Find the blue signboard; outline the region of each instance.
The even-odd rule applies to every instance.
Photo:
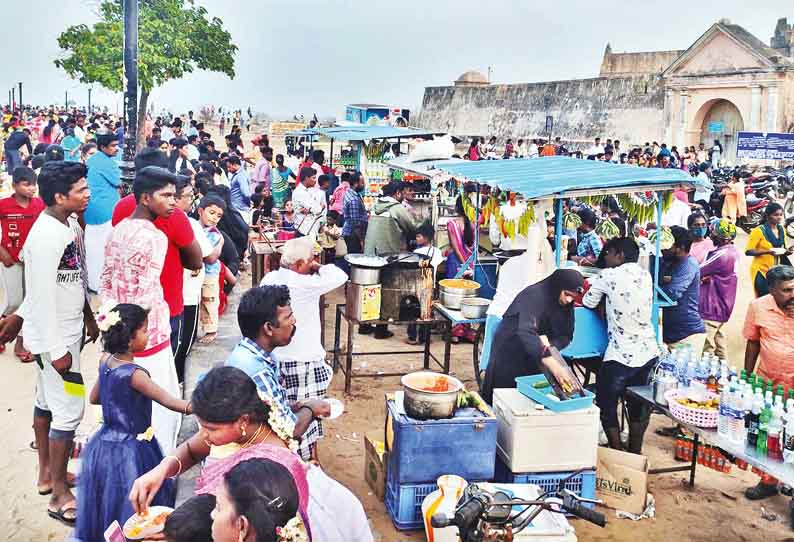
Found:
[[[720,121],[716,121],[714,122],[709,122],[708,127],[709,132],[712,133],[723,133],[724,131],[724,122]]]
[[[737,158],[762,159],[787,160],[794,160],[794,133],[777,133],[745,132],[739,131],[737,139]]]

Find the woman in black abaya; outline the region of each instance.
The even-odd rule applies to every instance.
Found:
[[[584,279],[578,271],[571,269],[558,269],[547,278],[528,287],[518,294],[505,313],[494,337],[490,358],[482,388],[482,396],[487,403],[492,404],[493,390],[497,388],[516,388],[515,377],[542,373],[541,364],[545,365],[551,373],[561,381],[568,380],[567,371],[549,354],[547,344],[562,350],[572,341],[574,327],[573,300],[582,292]]]

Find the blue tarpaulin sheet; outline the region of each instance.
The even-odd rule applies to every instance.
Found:
[[[677,185],[697,186],[700,182],[680,169],[649,168],[564,157],[560,156],[524,159],[442,162],[435,164],[435,169],[448,174],[461,181],[468,181],[497,187],[503,190],[520,193],[527,199],[570,196],[589,192],[593,193],[649,191],[667,189]]]
[[[361,141],[374,139],[393,138],[412,138],[443,133],[413,128],[403,128],[387,126],[346,126],[342,127],[320,128],[317,131],[322,135],[336,140],[345,141]]]

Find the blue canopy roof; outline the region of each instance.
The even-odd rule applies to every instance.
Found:
[[[308,136],[312,137],[318,135],[318,131],[315,129],[302,129],[300,130],[295,130],[289,131],[284,135],[291,136],[295,136],[299,137],[304,136]]]
[[[458,180],[480,183],[519,193],[528,199],[539,199],[551,197],[571,197],[612,193],[660,190],[669,189],[680,185],[697,186],[701,182],[679,169],[648,168],[558,156],[524,159],[442,162],[435,164],[435,169],[453,176]]]
[[[321,128],[317,130],[320,134],[336,140],[349,141],[359,141],[375,139],[394,138],[412,138],[443,133],[443,132],[434,131],[412,128],[403,128],[387,126],[352,126]]]

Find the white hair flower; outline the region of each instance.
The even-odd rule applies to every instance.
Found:
[[[96,322],[100,331],[104,332],[108,332],[110,328],[117,324],[122,320],[118,311],[113,310],[118,304],[116,301],[108,300],[100,307],[96,314]]]

